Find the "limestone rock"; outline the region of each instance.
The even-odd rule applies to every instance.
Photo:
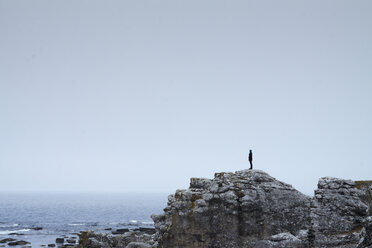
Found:
[[[88,232],[84,232],[79,235],[79,247],[90,248],[111,248],[116,247],[120,248],[125,247],[137,247],[142,248],[153,247],[157,247],[157,243],[154,240],[154,236],[146,233],[129,231],[131,232],[125,232],[124,234],[112,236],[107,234],[94,233],[92,230]]]
[[[245,170],[232,173],[216,173],[214,179],[196,178],[191,178],[189,190],[177,190],[175,194],[168,197],[168,203],[162,215],[152,215],[157,233],[155,237],[158,242],[159,248],[214,247],[245,248],[275,247],[308,248],[335,247],[339,248],[372,247],[372,216],[372,181],[355,181],[326,177],[320,179],[313,198],[304,195],[289,185],[279,181],[262,171],[256,170]]]
[[[216,173],[213,180],[192,178],[189,190],[178,190],[174,195],[168,198],[168,205],[165,209],[164,215],[152,215],[155,225],[159,233],[159,247],[165,247],[253,247],[258,241],[267,239],[271,236],[281,233],[295,233],[303,229],[309,229],[311,224],[310,219],[310,198],[299,192],[289,185],[279,181],[262,171],[256,170],[245,170],[234,173]],[[291,240],[287,242],[294,243],[298,240]]]
[[[359,182],[327,177],[319,179],[318,188],[315,192],[315,196],[312,202],[311,212],[312,226],[312,231],[314,234],[314,240],[312,245],[316,247],[356,247],[361,237],[360,235],[363,228],[363,221],[367,218],[370,213],[371,201],[365,196],[370,195],[371,191],[370,187],[366,184]]]
[[[127,232],[115,236],[90,232],[82,232],[79,236],[79,248],[114,248],[118,247],[165,248],[372,248],[372,181],[354,181],[328,177],[321,178],[312,198],[301,193],[286,183],[279,181],[262,171],[258,170],[243,170],[235,172],[216,173],[213,179],[197,178],[191,178],[189,189],[179,190],[168,197],[168,202],[163,214],[157,215],[152,215],[156,232],[151,229],[145,228]]]

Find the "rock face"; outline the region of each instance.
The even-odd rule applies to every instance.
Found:
[[[279,181],[264,172],[257,170],[244,170],[233,173],[216,173],[214,179],[192,178],[190,184],[190,188],[186,190],[177,190],[175,194],[168,197],[168,205],[164,210],[164,214],[152,216],[157,231],[156,238],[159,248],[184,248],[188,247],[199,248],[213,247],[218,248],[250,247],[254,248],[273,247],[289,247],[293,248],[328,247],[346,248],[357,247],[372,247],[372,216],[372,203],[371,199],[372,187],[372,182],[364,181],[357,182],[326,177],[319,180],[318,186],[313,199],[299,192],[289,185]]]
[[[312,230],[314,234],[314,247],[343,247],[341,248],[356,247],[361,237],[361,232],[363,229],[363,222],[371,213],[371,184],[367,182],[356,182],[349,180],[345,180],[334,178],[325,177],[320,179],[318,183],[318,189],[316,190],[311,209],[312,221]]]
[[[115,236],[90,232],[83,232],[79,234],[79,248],[113,248],[117,247],[168,248],[340,248],[372,248],[372,181],[355,181],[326,177],[320,179],[313,198],[299,192],[289,185],[279,181],[262,171],[256,170],[245,170],[232,173],[216,173],[214,179],[191,178],[189,190],[177,190],[175,194],[169,196],[167,206],[164,210],[164,214],[152,216],[155,224],[156,233],[152,230],[145,228],[130,231],[126,229],[116,230],[125,233]]]

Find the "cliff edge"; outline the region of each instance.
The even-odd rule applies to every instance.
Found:
[[[160,248],[212,247],[216,248],[223,247],[250,247],[254,248],[269,247],[319,247],[358,248],[372,247],[371,233],[372,211],[371,195],[372,191],[372,182],[366,181],[355,181],[326,177],[320,179],[313,198],[308,197],[287,184],[277,180],[261,170],[244,170],[233,173],[216,173],[214,179],[191,178],[189,190],[177,190],[175,194],[169,196],[167,206],[164,210],[164,214],[152,216],[157,231],[156,238]]]
[[[114,236],[105,234],[97,234],[93,232],[83,232],[79,240],[79,247],[84,248],[118,247],[135,248],[274,248],[372,248],[372,181],[354,181],[328,177],[319,178],[318,186],[313,197],[306,196],[288,184],[277,180],[261,170],[242,170],[234,173],[228,172],[216,173],[213,179],[197,178],[191,178],[189,189],[179,190],[168,197],[168,202],[163,214],[159,215],[151,215],[154,221],[156,232],[149,234],[137,231],[129,231],[123,234]]]

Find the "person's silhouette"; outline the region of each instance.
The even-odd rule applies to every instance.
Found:
[[[250,163],[250,169],[253,169],[252,159],[253,160],[252,150],[249,151],[249,155],[248,159]]]

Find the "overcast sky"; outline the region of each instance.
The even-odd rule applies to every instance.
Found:
[[[66,191],[70,192],[99,191],[155,191],[172,193],[178,188],[187,188],[191,177],[213,177],[214,172],[233,171],[249,168],[247,157],[249,149],[253,150],[254,166],[308,194],[312,194],[320,177],[331,176],[357,180],[372,178],[372,1],[277,0],[237,1],[201,0],[113,1],[71,0],[49,1],[1,0],[0,8],[0,191]]]

